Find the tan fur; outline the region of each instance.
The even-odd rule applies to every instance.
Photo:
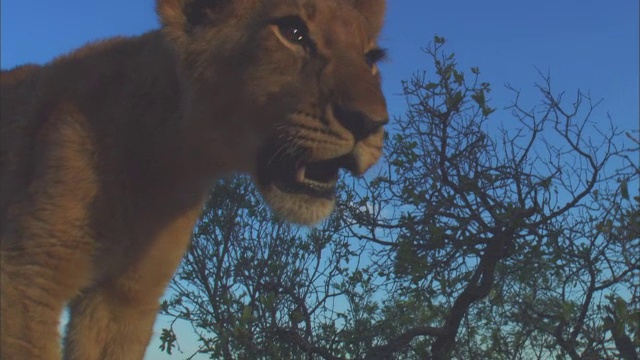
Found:
[[[383,20],[384,0],[157,0],[157,9],[163,29],[132,38],[117,38],[91,44],[44,66],[26,65],[1,74],[0,241],[1,271],[0,356],[5,360],[48,359],[97,360],[141,359],[150,338],[158,301],[184,253],[207,192],[215,178],[239,172],[253,174],[265,199],[274,211],[290,221],[309,224],[325,218],[333,208],[333,198],[288,191],[262,179],[260,169],[280,154],[265,158],[266,150],[278,140],[278,151],[291,153],[303,148],[308,162],[349,158],[351,172],[362,175],[380,156],[387,113],[376,67],[366,63],[364,55],[374,47]],[[287,40],[282,28],[270,21],[295,14],[305,22],[314,44],[314,51]],[[56,329],[62,309],[69,304],[71,315],[63,352]],[[369,119],[367,130],[360,117]]]

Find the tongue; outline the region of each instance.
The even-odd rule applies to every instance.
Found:
[[[306,166],[299,166],[295,174],[295,179],[296,181],[301,183],[305,181]]]

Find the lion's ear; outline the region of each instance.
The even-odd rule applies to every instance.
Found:
[[[199,27],[220,22],[229,15],[234,0],[156,0],[156,11],[159,17],[164,31],[173,41],[182,41],[190,32]]]
[[[384,17],[386,9],[386,0],[354,0],[354,7],[366,17],[369,23],[369,30],[371,34],[376,38],[382,28],[384,21]]]

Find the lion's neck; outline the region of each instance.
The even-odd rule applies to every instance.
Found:
[[[176,60],[172,50],[163,40],[159,32],[151,32],[135,38],[116,39],[90,45],[51,64],[65,71],[51,71],[52,77],[64,73],[65,79],[50,78],[45,83],[52,84],[52,89],[59,89],[61,83],[69,85],[57,96],[72,98],[95,131],[102,167],[99,171],[108,174],[120,174],[127,179],[118,180],[128,182],[132,192],[150,192],[150,197],[158,193],[177,193],[187,189],[195,195],[204,191],[213,178],[221,176],[230,170],[223,157],[209,156],[203,151],[206,144],[197,143],[189,133],[188,122],[184,118],[185,103],[178,78]]]

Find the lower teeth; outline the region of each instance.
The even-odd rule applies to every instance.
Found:
[[[327,190],[332,188],[333,186],[332,184],[314,181],[315,180],[306,179],[301,183],[303,184],[310,187],[321,190]]]

